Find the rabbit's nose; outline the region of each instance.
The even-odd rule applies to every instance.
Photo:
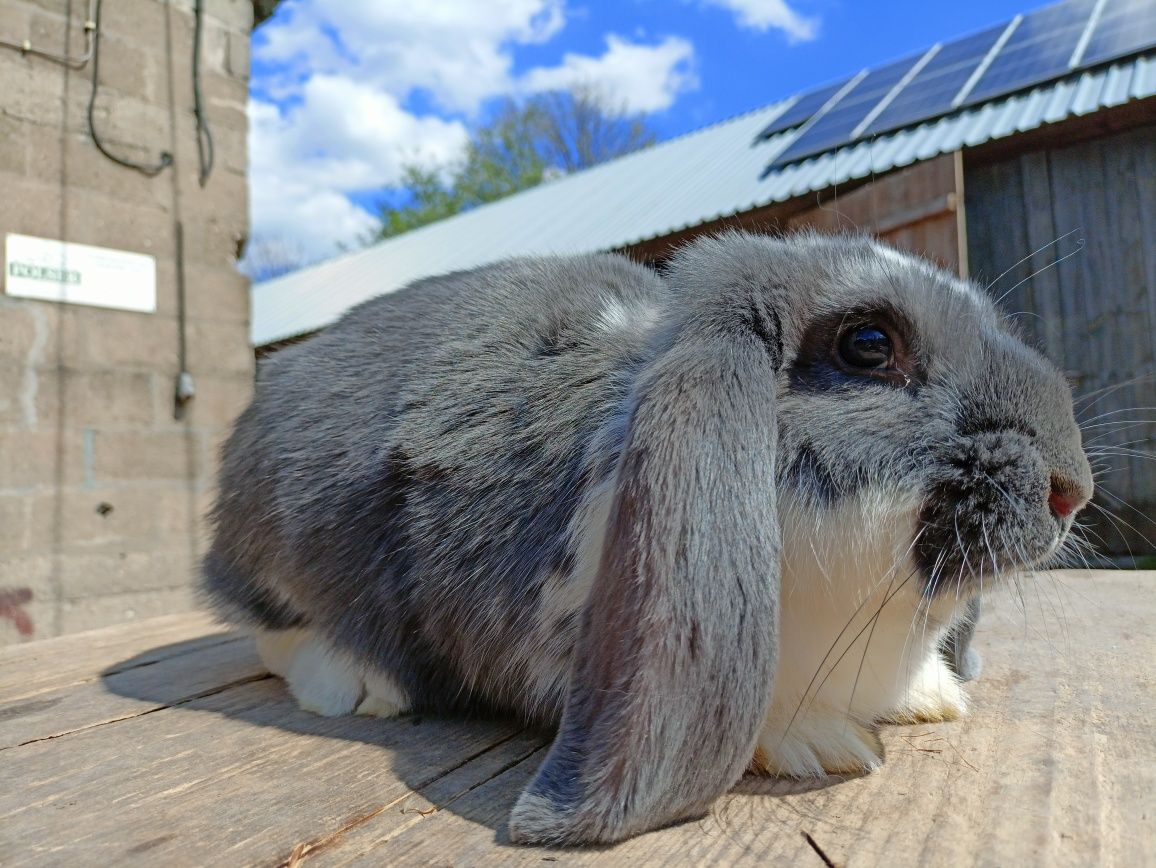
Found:
[[[1052,476],[1051,481],[1051,488],[1048,500],[1050,510],[1058,519],[1063,520],[1070,516],[1085,504],[1088,498],[1081,491],[1079,484],[1069,479],[1059,476]]]

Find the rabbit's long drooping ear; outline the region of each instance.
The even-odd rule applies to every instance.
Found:
[[[668,333],[666,348],[638,380],[601,559],[584,616],[560,732],[536,776],[515,805],[508,829],[516,842],[570,844],[615,841],[652,828],[703,814],[741,775],[752,758],[770,696],[776,659],[780,543],[775,494],[775,379],[782,355],[779,320],[759,290],[730,286],[690,301]]]

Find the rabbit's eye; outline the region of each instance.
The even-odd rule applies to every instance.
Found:
[[[891,362],[893,354],[892,342],[886,331],[874,324],[851,329],[842,336],[839,342],[838,349],[840,356],[845,363],[853,367],[867,369],[884,368]]]

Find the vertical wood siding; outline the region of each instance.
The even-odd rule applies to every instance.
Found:
[[[971,275],[1000,297],[1029,340],[1066,369],[1073,384],[1089,450],[1109,450],[1092,461],[1099,470],[1097,503],[1114,517],[1094,516],[1093,542],[1115,554],[1154,553],[1156,542],[1156,127],[1147,127],[1079,144],[1029,153],[1002,162],[966,168],[966,206],[969,260]]]
[[[902,249],[923,255],[959,273],[966,273],[966,265],[961,262],[959,241],[962,204],[956,168],[957,154],[953,153],[918,163],[899,171],[881,177],[848,193],[839,194],[835,189],[816,195],[816,206],[791,216],[787,221],[788,229],[814,228],[825,232],[860,231],[871,233]]]

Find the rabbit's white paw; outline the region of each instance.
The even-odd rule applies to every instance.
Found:
[[[818,708],[805,713],[801,713],[792,721],[774,716],[768,719],[760,736],[751,769],[755,772],[797,778],[821,777],[826,774],[859,774],[873,770],[883,764],[883,744],[875,731],[840,714]]]
[[[959,719],[967,713],[967,696],[961,685],[960,680],[938,653],[934,653],[924,661],[919,671],[909,684],[901,705],[886,717],[887,722],[903,724],[944,722]]]
[[[382,717],[393,717],[408,710],[408,699],[389,677],[375,672],[367,672],[346,653],[336,650],[326,641],[309,630],[294,629],[283,631],[260,631],[256,636],[258,653],[271,672],[285,679],[290,691],[302,709],[324,716],[339,716],[354,713]]]
[[[360,668],[346,655],[333,649],[329,644],[315,636],[311,636],[298,647],[285,677],[290,690],[302,709],[326,716],[338,716],[352,713],[361,699],[364,689]]]
[[[276,630],[259,630],[255,631],[256,649],[262,661],[272,674],[285,679],[298,650],[310,637],[310,632],[302,629]]]
[[[387,676],[371,672],[364,675],[365,694],[356,709],[356,714],[380,717],[393,717],[408,711],[409,703],[404,692]]]

